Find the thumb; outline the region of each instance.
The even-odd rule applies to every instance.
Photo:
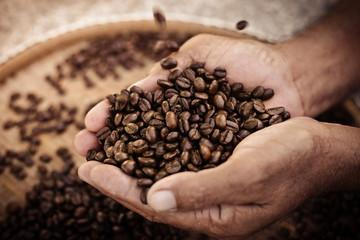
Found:
[[[187,211],[191,210],[202,209],[221,204],[245,204],[253,202],[253,195],[249,192],[247,187],[256,174],[257,169],[253,163],[245,162],[249,158],[241,157],[243,154],[239,151],[230,157],[228,161],[217,167],[196,172],[184,172],[175,174],[165,178],[155,183],[150,189],[147,196],[147,201],[150,207],[159,212],[176,210]]]

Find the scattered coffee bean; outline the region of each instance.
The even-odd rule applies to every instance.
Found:
[[[246,28],[248,24],[248,22],[244,20],[240,20],[242,21],[237,22],[236,27],[237,30],[242,30]]]

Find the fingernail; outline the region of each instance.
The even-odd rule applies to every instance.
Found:
[[[167,190],[162,190],[164,191],[160,191],[156,192],[150,196],[148,198],[148,202],[149,206],[153,208],[154,210],[158,212],[167,211],[176,210],[176,201],[174,196],[172,192]]]

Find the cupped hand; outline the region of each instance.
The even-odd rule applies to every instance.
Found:
[[[121,203],[151,220],[170,224],[185,229],[200,231],[217,238],[241,239],[279,219],[297,207],[307,198],[325,187],[321,185],[327,180],[324,169],[326,165],[317,160],[326,157],[321,150],[324,146],[322,133],[327,131],[323,125],[312,119],[303,117],[297,117],[254,133],[239,143],[231,157],[224,163],[215,168],[194,172],[184,172],[169,176],[155,183],[148,192],[148,205],[144,205],[139,201],[140,190],[136,185],[136,180],[124,174],[119,168],[95,162],[89,162],[81,166],[79,170],[80,177],[107,195],[117,200]]]

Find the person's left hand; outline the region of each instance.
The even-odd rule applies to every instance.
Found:
[[[195,230],[219,238],[233,238],[237,239],[247,236],[284,216],[298,206],[308,197],[331,186],[336,179],[331,179],[327,174],[332,162],[322,161],[326,157],[325,152],[327,128],[322,124],[309,118],[299,117],[266,128],[252,134],[239,143],[231,157],[224,163],[215,168],[194,172],[182,172],[167,177],[155,183],[148,192],[148,205],[142,204],[139,199],[141,189],[136,184],[136,179],[124,174],[119,168],[93,161],[82,165],[79,169],[80,178],[97,188],[106,195],[113,198],[129,208],[139,213],[150,220],[170,224],[180,228]]]

